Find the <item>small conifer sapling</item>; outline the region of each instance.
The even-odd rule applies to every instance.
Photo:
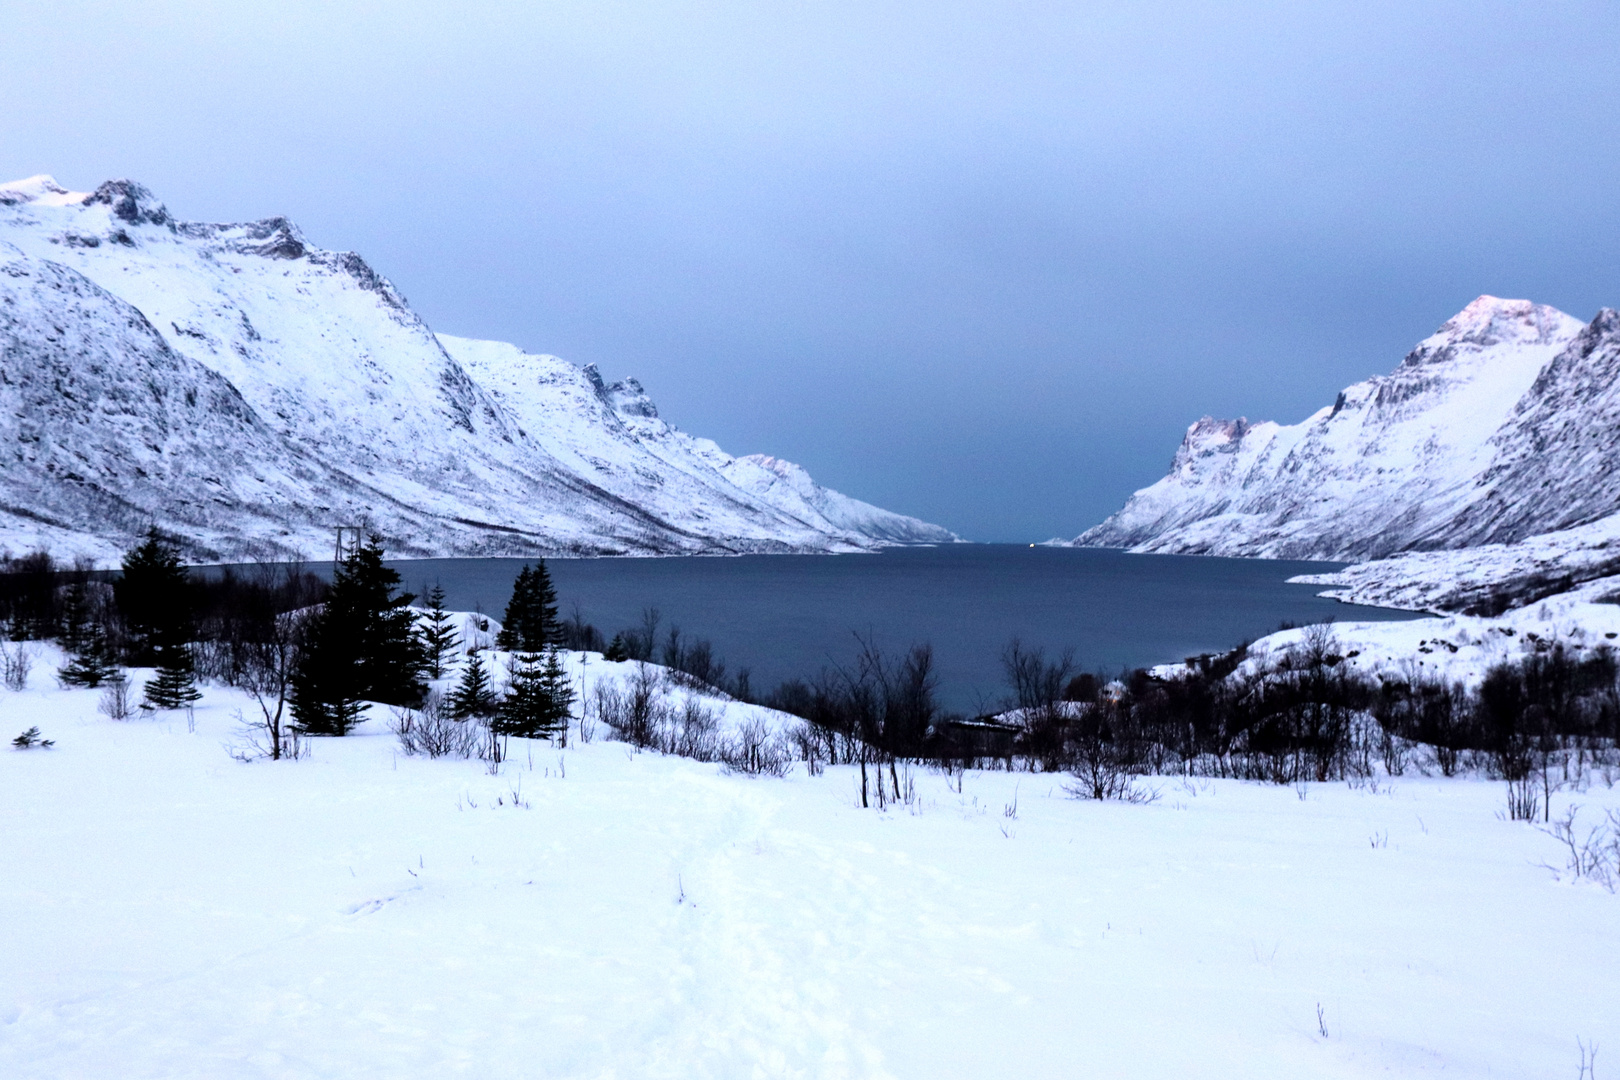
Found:
[[[436,583],[426,594],[426,605],[425,626],[422,632],[422,638],[426,653],[427,669],[434,680],[443,678],[449,659],[454,656],[462,642],[444,605],[444,590]]]
[[[448,702],[450,714],[458,720],[490,716],[495,713],[498,703],[497,696],[480,653],[476,651],[469,656],[461,677]]]

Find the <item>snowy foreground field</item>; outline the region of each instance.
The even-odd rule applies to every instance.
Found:
[[[1500,820],[1502,784],[1410,776],[1359,788],[1162,780],[1153,805],[1096,804],[1068,798],[1059,776],[968,772],[960,783],[917,770],[913,804],[861,811],[851,769],[756,779],[599,740],[562,749],[518,743],[496,776],[481,761],[405,758],[377,720],[353,738],[318,740],[305,760],[240,763],[228,751],[245,698],[213,688],[196,712],[116,723],[97,715],[95,691],[59,691],[42,665],[24,692],[0,691],[0,735],[38,724],[55,747],[0,753],[0,1077],[109,1077],[1344,1077],[1421,1075],[1576,1078],[1584,1045],[1598,1044],[1597,1076],[1620,1070],[1620,898],[1593,884],[1558,880],[1563,849],[1541,830]],[[1576,802],[1593,819],[1620,796],[1601,784],[1555,796],[1555,814]]]

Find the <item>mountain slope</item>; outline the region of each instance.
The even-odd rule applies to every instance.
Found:
[[[1620,318],[1605,310],[1588,326],[1546,305],[1481,296],[1412,351],[1393,373],[1347,387],[1333,405],[1292,426],[1203,419],[1190,428],[1166,478],[1134,494],[1119,512],[1075,539],[1074,544],[1171,553],[1360,560],[1402,552],[1505,542],[1593,521],[1620,510],[1620,441],[1613,437],[1620,414]]]
[[[946,529],[868,505],[816,484],[800,466],[780,463],[797,472],[795,487],[758,482],[753,458],[733,458],[711,441],[683,433],[660,418],[656,407],[635,378],[607,385],[592,364],[582,369],[554,356],[530,354],[511,344],[440,335],[439,341],[479,384],[487,387],[525,432],[556,460],[615,497],[638,506],[658,507],[665,519],[694,532],[743,529],[751,519],[767,518],[781,535],[809,545],[818,537],[843,537],[850,543],[949,543],[958,539]]]
[[[127,353],[153,386],[153,395],[125,395],[131,425],[197,427],[199,444],[155,443],[153,468],[125,469],[126,436],[66,404],[55,453],[80,460],[79,481],[61,481],[45,460],[0,478],[0,546],[46,542],[98,554],[118,547],[148,522],[194,537],[197,556],[223,557],[266,550],[323,551],[333,526],[368,520],[400,554],[633,554],[861,550],[893,542],[892,532],[870,533],[819,517],[802,518],[731,484],[688,436],[647,439],[623,418],[641,389],[632,382],[612,387],[553,357],[538,366],[566,408],[526,412],[516,372],[492,368],[477,378],[413,312],[393,287],[355,254],[317,250],[283,217],[230,226],[179,222],[139,184],[114,180],[87,194],[67,191],[46,176],[0,187],[0,240],[24,276],[0,280],[11,319],[0,374],[20,384],[27,372],[77,373],[92,354],[57,344],[59,335],[96,342],[103,375]],[[233,397],[239,431],[226,431],[208,410],[186,422],[163,411],[183,382]],[[51,404],[33,375],[35,386],[0,417],[0,439],[17,446],[30,410]],[[224,479],[265,473],[268,493]],[[71,280],[84,284],[43,291],[42,282]],[[117,328],[138,321],[145,329],[120,336]],[[74,289],[90,299],[69,304]]]

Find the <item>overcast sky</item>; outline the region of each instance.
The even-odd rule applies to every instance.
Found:
[[[1203,414],[1299,421],[1349,383],[1393,367],[1410,346],[1480,293],[1533,298],[1587,319],[1620,296],[1620,3],[1464,3],[800,3],[90,3],[0,1],[0,180],[47,172],[77,190],[123,175],[145,182],[180,218],[225,221],[286,214],[319,246],[362,252],[439,331],[506,340],[643,380],[667,419],[736,453],[767,452],[801,462],[823,483],[985,541],[1075,535],[1164,471],[1187,425]]]

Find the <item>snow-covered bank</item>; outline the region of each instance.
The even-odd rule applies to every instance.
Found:
[[[1601,597],[1620,594],[1620,513],[1576,528],[1530,537],[1513,544],[1492,544],[1458,550],[1420,552],[1355,564],[1327,574],[1296,576],[1291,582],[1334,586],[1321,594],[1346,602],[1418,610],[1494,614],[1583,586],[1582,596]]]
[[[1145,1077],[1574,1076],[1582,1043],[1618,1046],[1620,898],[1590,884],[1561,882],[1539,863],[1562,864],[1558,844],[1535,828],[1500,821],[1501,785],[1411,776],[1370,788],[1164,781],[1153,806],[1083,803],[1064,796],[1061,776],[969,772],[960,782],[918,771],[915,801],[883,813],[860,810],[849,769],[763,780],[611,743],[519,746],[496,776],[481,761],[405,758],[375,721],[350,738],[317,740],[306,760],[241,764],[229,757],[241,695],[209,688],[190,732],[183,715],[114,723],[96,714],[96,692],[56,690],[42,661],[26,692],[0,691],[0,734],[37,723],[55,748],[0,754],[0,1074],[9,1077],[529,1077],[544,1076]],[[1599,786],[1557,797],[1591,817],[1620,794]]]
[[[1363,674],[1407,680],[1420,675],[1474,687],[1495,664],[1522,661],[1525,657],[1560,645],[1578,660],[1603,649],[1620,650],[1620,604],[1594,600],[1613,584],[1600,582],[1495,617],[1452,615],[1398,622],[1342,622],[1329,625],[1336,652]],[[1283,630],[1259,639],[1248,646],[1251,667],[1267,667],[1302,644],[1311,627]],[[1171,674],[1183,666],[1178,664],[1154,669],[1161,674]]]

